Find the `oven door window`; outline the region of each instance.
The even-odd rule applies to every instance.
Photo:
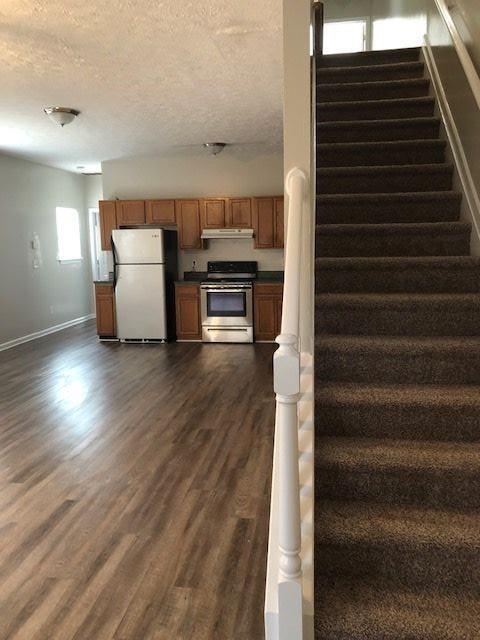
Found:
[[[246,302],[246,292],[211,291],[213,292],[207,292],[207,313],[208,317],[246,317],[247,313]]]

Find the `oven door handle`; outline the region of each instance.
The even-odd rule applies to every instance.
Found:
[[[202,290],[214,293],[239,293],[246,292],[251,290],[251,287],[237,288],[214,288],[206,286],[201,286]]]

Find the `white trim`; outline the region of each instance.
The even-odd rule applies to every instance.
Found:
[[[473,224],[477,237],[480,242],[480,198],[472,175],[469,166],[458,129],[448,102],[448,99],[437,67],[428,35],[424,35],[425,44],[423,48],[424,56],[428,71],[432,81],[433,89],[438,101],[438,106],[440,111],[459,177],[462,187],[471,215]]]
[[[16,346],[48,335],[65,329],[82,323],[94,318],[96,314],[90,313],[90,314],[50,327],[46,329],[29,334],[0,344],[0,351],[3,351],[12,348]]]
[[[57,261],[61,264],[81,263],[83,261],[83,257],[71,258],[63,258],[57,257]]]
[[[467,48],[460,35],[445,0],[435,0],[438,10],[446,25],[452,39],[455,48],[466,75],[477,104],[480,110],[480,79]]]

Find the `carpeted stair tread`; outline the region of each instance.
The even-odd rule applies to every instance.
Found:
[[[370,293],[336,294],[316,294],[315,305],[315,324],[318,334],[377,335],[449,336],[480,336],[480,326],[477,316],[480,312],[480,294],[419,294],[386,293],[374,294]]]
[[[479,513],[461,513],[455,510],[426,508],[422,509],[407,505],[400,506],[362,502],[325,500],[317,505],[317,512],[321,509],[322,517],[317,526],[315,552],[323,559],[319,587],[340,576],[342,581],[348,578],[354,581],[360,580],[366,585],[388,591],[397,588],[415,592],[419,595],[425,592],[452,597],[461,592],[467,599],[479,596],[478,575],[480,564],[480,540],[478,534],[480,519]]]
[[[469,256],[452,256],[428,257],[354,257],[332,258],[316,258],[315,264],[316,268],[315,288],[317,293],[332,292],[400,293],[404,292],[421,293],[476,293],[480,292],[480,258]]]
[[[436,441],[475,442],[480,441],[480,386],[467,385],[461,386],[363,384],[353,383],[323,383],[315,388],[316,420],[316,436],[342,436],[346,437],[411,439]]]
[[[427,96],[429,92],[430,81],[425,78],[408,78],[399,80],[360,82],[346,82],[323,84],[318,85],[317,90],[317,100],[324,102],[346,101],[353,100],[370,100],[413,97]]]
[[[480,537],[478,533],[480,525],[480,514],[462,513],[432,509],[420,509],[410,507],[358,502],[325,502],[320,503],[323,518],[318,530],[318,541],[323,544],[366,542],[386,546],[392,544],[408,548],[434,545],[445,548],[446,553],[453,547],[469,547],[480,555]],[[428,456],[429,446],[419,443],[420,456]],[[480,452],[477,452],[477,462],[467,469],[479,468]],[[445,445],[445,452],[451,452],[455,445]],[[424,466],[423,461],[419,459],[419,465]],[[394,464],[399,464],[398,459],[394,459]],[[451,465],[446,465],[444,469],[450,469]],[[344,460],[340,458],[339,463],[344,464]],[[327,455],[329,444],[326,440]],[[350,459],[347,452],[347,464]],[[367,456],[372,454],[368,449]],[[406,462],[403,458],[400,465]],[[334,463],[338,459],[334,455]]]
[[[400,440],[333,437],[322,437],[317,440],[316,461],[319,467],[328,467],[337,469],[341,466],[362,471],[367,470],[371,472],[399,469],[422,471],[431,471],[442,474],[452,471],[479,475],[480,482],[480,443],[445,442],[408,440]],[[478,544],[480,549],[480,538],[477,531]],[[438,541],[442,533],[436,532]],[[480,521],[480,513],[477,520]]]
[[[459,219],[462,194],[454,191],[435,192],[394,193],[382,194],[328,194],[318,195],[316,199],[317,207],[317,222],[325,224],[342,224],[421,223],[454,221]]]
[[[450,256],[468,255],[470,251],[471,224],[459,222],[446,222],[448,223],[388,224],[324,224],[316,226],[316,254],[323,257],[334,256]]]
[[[380,100],[318,102],[316,108],[316,118],[317,122],[357,121],[361,119],[365,121],[374,120],[397,119],[407,119],[434,116],[435,102],[434,98],[428,97],[403,98]]]
[[[464,511],[478,511],[480,507],[480,471],[478,449],[471,450],[478,445],[463,442],[463,447],[454,442],[433,443],[439,446],[422,447],[429,442],[425,440],[414,441],[403,439],[390,443],[386,440],[370,441],[372,448],[367,450],[361,445],[357,448],[356,444],[368,440],[361,438],[352,438],[349,449],[339,441],[346,438],[330,437],[328,443],[323,443],[322,437],[317,444],[315,479],[315,493],[325,499],[348,500],[362,502]],[[468,452],[470,465],[458,466],[454,463]],[[452,448],[442,451],[442,445],[448,445]],[[329,446],[336,452],[331,457]],[[457,451],[457,457],[451,455],[453,450]],[[429,455],[435,449],[435,458]],[[402,455],[402,448],[399,443],[405,444]]]
[[[317,123],[317,141],[321,143],[336,142],[364,142],[406,140],[437,139],[439,134],[440,119],[436,117],[419,117],[417,118],[410,118],[379,120],[338,121],[324,122]]]
[[[339,67],[360,65],[360,66],[398,62],[418,62],[420,55],[420,49],[418,48],[410,48],[394,49],[382,51],[376,51],[362,52],[361,56],[355,53],[328,54],[317,57],[317,66],[322,68],[327,67]]]
[[[450,383],[480,385],[480,337],[422,336],[396,336],[332,335],[322,334],[315,337],[315,375],[317,380],[368,383],[401,384],[426,384],[441,385]]]
[[[365,579],[340,581],[337,577],[334,581],[327,581],[318,587],[318,614],[315,621],[315,638],[321,640],[472,640],[478,636],[478,620],[480,616],[480,600],[474,597],[467,599],[438,593],[426,590],[422,593],[405,591],[399,586],[395,589],[381,589],[380,585],[369,584]]]
[[[452,188],[453,165],[449,163],[436,163],[434,164],[413,164],[384,166],[324,167],[317,168],[317,194],[340,193],[392,193],[419,191],[448,191]]]
[[[408,62],[396,62],[376,65],[327,67],[318,66],[316,76],[317,86],[325,87],[328,84],[344,82],[350,82],[389,81],[395,79],[404,79],[419,78],[423,77],[425,69],[423,62],[417,61],[412,61]]]
[[[419,140],[411,141],[402,141],[351,142],[331,143],[317,143],[317,167],[373,166],[444,163],[445,159],[446,142],[442,140]]]
[[[316,442],[315,455],[315,495],[327,500],[370,502],[375,504],[418,507],[471,513],[480,510],[480,444],[469,442],[430,442],[426,440],[398,440],[355,438],[319,437]],[[431,561],[435,562],[437,558],[431,557]],[[317,505],[316,514],[320,511]]]

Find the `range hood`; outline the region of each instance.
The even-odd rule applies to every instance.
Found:
[[[235,228],[220,228],[218,229],[205,229],[202,231],[201,238],[204,239],[249,239],[253,238],[253,229]]]

